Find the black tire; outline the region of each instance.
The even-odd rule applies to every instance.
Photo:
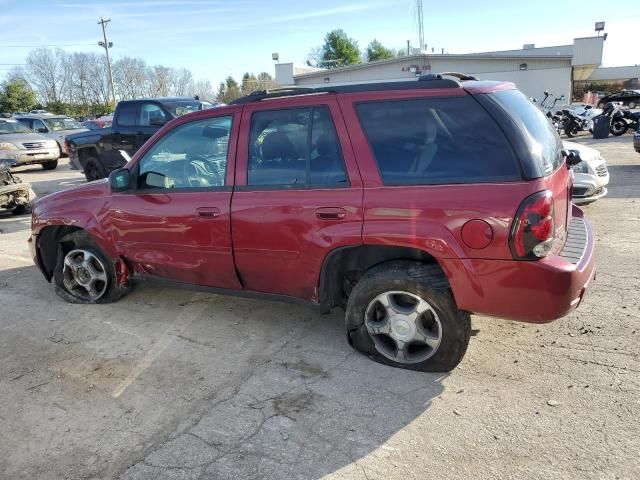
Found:
[[[17,206],[12,210],[12,214],[17,216],[22,215],[30,214],[31,212],[31,208],[30,204],[23,204]]]
[[[571,122],[566,122],[564,127],[564,131],[565,135],[569,138],[573,138],[577,133],[577,131],[572,127]]]
[[[49,161],[42,164],[43,169],[46,170],[53,170],[57,168],[58,164],[58,160],[52,160],[54,161]]]
[[[96,304],[111,303],[118,300],[128,293],[131,289],[131,282],[124,285],[118,285],[115,267],[114,263],[105,256],[100,249],[89,237],[84,231],[78,231],[63,237],[58,244],[58,256],[53,276],[53,282],[55,291],[61,298],[70,303],[89,304]],[[83,298],[73,292],[68,290],[64,282],[64,260],[66,255],[70,252],[77,249],[89,252],[98,259],[104,265],[107,278],[105,292],[100,298],[94,301]]]
[[[626,122],[622,120],[617,120],[613,121],[610,127],[610,133],[615,136],[620,136],[624,135],[627,131],[628,130],[628,126]]]
[[[88,157],[85,162],[84,169],[84,173],[87,180],[89,182],[108,177],[106,170],[100,161],[95,157]]]
[[[369,270],[359,281],[353,289],[348,299],[345,319],[348,341],[352,347],[377,362],[395,367],[427,372],[443,372],[450,371],[458,365],[464,356],[469,342],[471,328],[470,315],[458,309],[446,278],[438,265],[405,260],[397,260],[383,263]],[[365,325],[365,314],[370,302],[383,292],[399,290],[416,295],[429,304],[438,316],[441,327],[440,335],[441,339],[437,350],[427,359],[418,363],[402,363],[391,360],[379,352]]]

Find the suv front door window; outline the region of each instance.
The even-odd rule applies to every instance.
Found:
[[[139,172],[135,190],[112,195],[110,210],[113,227],[120,248],[139,272],[191,284],[233,289],[242,289],[235,272],[231,245],[230,222],[231,186],[233,177],[232,164],[229,160],[235,158],[235,138],[238,129],[231,115],[185,123],[175,128],[159,139],[132,168],[132,172]]]

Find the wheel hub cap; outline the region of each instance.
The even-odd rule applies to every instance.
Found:
[[[409,320],[404,316],[397,315],[390,319],[391,336],[396,339],[408,341],[412,339],[415,333],[415,325]]]

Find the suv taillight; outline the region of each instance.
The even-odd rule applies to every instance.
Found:
[[[516,259],[535,259],[548,256],[551,252],[553,246],[555,230],[553,216],[553,197],[551,191],[542,191],[527,197],[521,204],[513,224],[510,237],[510,246],[512,254]]]

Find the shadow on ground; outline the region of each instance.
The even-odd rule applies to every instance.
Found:
[[[318,478],[345,468],[358,478],[365,475],[356,461],[367,454],[390,455],[383,446],[388,439],[427,411],[433,399],[442,393],[441,375],[412,372],[382,366],[353,351],[346,342],[341,311],[322,316],[299,306],[140,286],[117,304],[92,306],[70,305],[57,298],[35,267],[9,269],[0,272],[1,337],[0,392],[0,415],[5,425],[0,436],[0,468],[7,475],[61,478],[213,478],[217,479],[260,478],[279,479]],[[30,304],[29,314],[21,309],[25,302]]]
[[[610,181],[608,188],[608,198],[636,198],[640,197],[640,163],[633,165],[609,165]]]

